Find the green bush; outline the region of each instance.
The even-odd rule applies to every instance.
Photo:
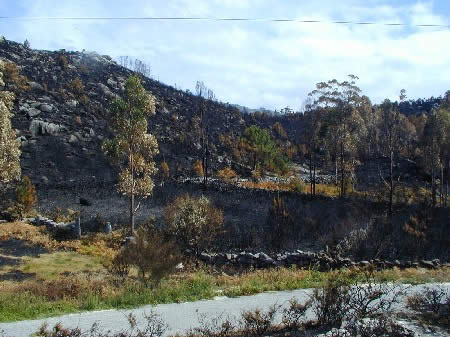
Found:
[[[187,194],[176,198],[165,210],[165,218],[168,234],[174,237],[181,246],[185,249],[193,249],[197,254],[206,249],[211,248],[217,235],[223,231],[223,212],[214,206],[207,197],[203,196],[196,198],[190,196]]]

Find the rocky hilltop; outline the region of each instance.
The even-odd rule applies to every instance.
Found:
[[[17,64],[20,74],[27,77],[29,89],[16,91],[13,124],[22,143],[22,153],[21,162],[23,174],[30,176],[35,184],[40,188],[78,184],[101,185],[113,182],[116,176],[112,168],[104,157],[101,148],[102,141],[112,134],[108,124],[109,108],[111,101],[122,93],[126,79],[133,72],[116,63],[111,57],[93,52],[54,51],[32,50],[19,43],[14,42],[1,38],[0,43],[0,59]],[[240,134],[247,124],[239,110],[231,105],[212,101],[207,101],[190,93],[181,91],[149,78],[143,76],[142,81],[145,88],[157,98],[156,114],[149,122],[149,131],[157,136],[160,148],[159,161],[166,160],[169,164],[172,176],[187,174],[194,161],[198,159],[200,150],[198,117],[199,105],[204,103],[208,108],[211,163],[212,168],[222,167],[230,164],[231,158],[220,145],[219,135],[232,132]]]

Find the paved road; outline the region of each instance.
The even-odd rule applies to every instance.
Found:
[[[146,306],[131,310],[108,310],[65,315],[58,317],[39,320],[22,321],[10,323],[0,323],[0,331],[3,330],[6,336],[19,337],[27,337],[34,332],[36,332],[43,323],[47,322],[51,327],[60,321],[64,327],[79,327],[84,331],[89,329],[96,322],[100,323],[101,329],[115,331],[122,331],[128,327],[127,316],[130,313],[134,313],[138,319],[140,324],[144,325],[143,314],[153,310],[160,315],[169,326],[167,334],[183,333],[190,328],[198,326],[200,316],[205,314],[212,317],[216,316],[223,313],[232,317],[238,317],[243,310],[253,309],[258,307],[264,309],[274,304],[285,305],[292,297],[296,297],[300,302],[307,300],[312,291],[310,288],[301,290],[274,292],[268,292],[251,296],[246,296],[234,298],[218,297],[212,300],[208,300],[175,304],[165,304],[154,306]],[[409,289],[410,293],[418,290],[423,286],[416,286]],[[444,284],[450,291],[450,283]]]

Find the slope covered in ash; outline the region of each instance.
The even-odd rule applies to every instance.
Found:
[[[113,134],[108,125],[109,106],[113,99],[122,93],[126,79],[133,72],[120,66],[108,56],[102,56],[95,53],[33,50],[25,48],[21,43],[0,39],[0,57],[5,61],[14,62],[18,67],[20,74],[27,76],[30,90],[16,90],[13,124],[21,138],[22,146],[21,164],[24,174],[30,176],[39,187],[60,185],[69,186],[76,183],[109,184],[115,180],[114,168],[109,165],[101,150],[102,141]],[[220,147],[219,136],[233,130],[237,135],[242,132],[246,124],[241,114],[235,107],[217,102],[208,101],[188,93],[178,90],[154,80],[144,77],[142,81],[145,88],[157,98],[156,114],[149,121],[149,132],[154,133],[159,141],[160,149],[159,161],[165,159],[169,164],[173,176],[187,173],[200,155],[199,118],[199,107],[202,103],[208,113],[211,162],[213,169],[230,164],[231,157]]]

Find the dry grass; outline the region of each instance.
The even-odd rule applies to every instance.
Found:
[[[23,240],[35,245],[51,250],[77,250],[80,246],[81,242],[79,240],[67,241],[59,241],[53,240],[50,234],[46,230],[45,226],[41,226],[39,227],[19,222],[0,224],[0,241],[10,239]]]
[[[286,183],[280,183],[269,181],[263,181],[257,182],[247,181],[245,182],[240,182],[239,185],[246,188],[255,189],[262,189],[270,191],[290,191],[291,189],[290,185]]]
[[[83,237],[79,240],[58,241],[53,239],[44,226],[39,227],[19,222],[0,224],[0,241],[12,239],[27,241],[30,245],[36,245],[51,251],[75,251],[81,254],[105,258],[112,258],[116,253],[120,246],[120,241],[123,235],[122,231],[116,231],[111,234],[93,233]]]

